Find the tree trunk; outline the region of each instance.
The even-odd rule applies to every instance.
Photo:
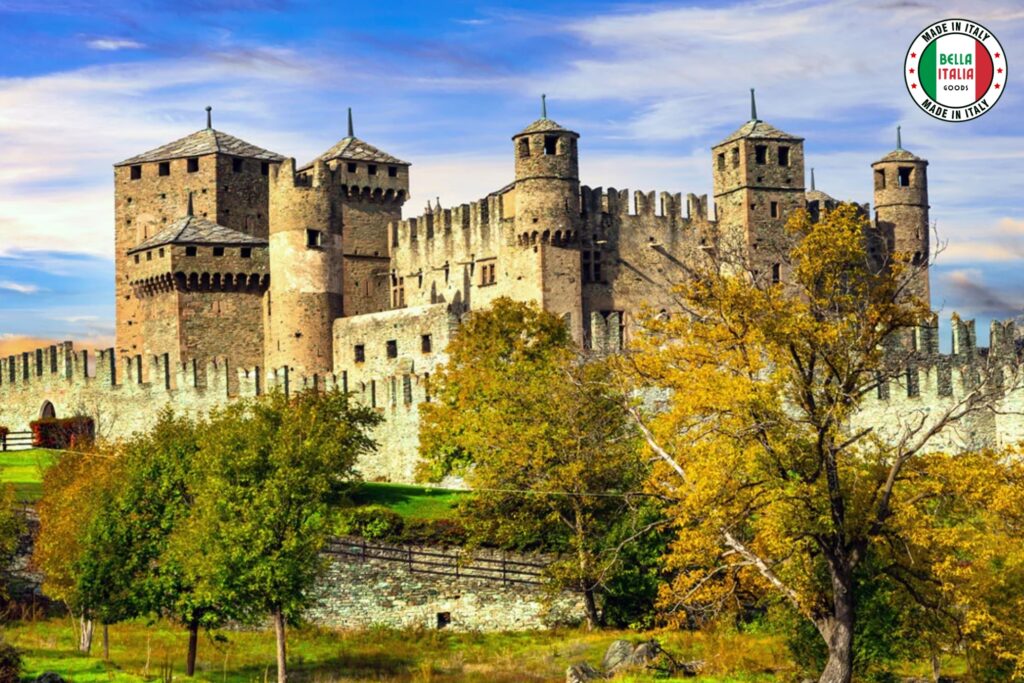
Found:
[[[109,651],[109,625],[105,623],[103,625],[102,640],[103,638],[103,655],[105,661],[109,661],[110,656]]]
[[[823,630],[828,649],[828,661],[819,679],[819,683],[851,683],[853,664],[853,636],[855,617],[855,598],[852,572],[844,556],[830,562],[831,581],[833,589],[833,616],[829,621],[829,627]]]
[[[84,613],[79,620],[79,651],[86,654],[90,654],[93,635],[94,623],[91,618],[87,618]]]
[[[583,592],[586,618],[588,630],[594,630],[600,627],[600,616],[597,609],[595,595],[592,588],[586,588]]]
[[[198,634],[199,625],[198,620],[193,619],[189,625],[189,635],[186,668],[186,677],[194,677],[197,652]]]
[[[286,644],[285,621],[283,611],[281,607],[277,607],[274,612],[274,621],[276,634],[277,658],[277,677],[278,683],[286,683],[287,679],[286,658]]]

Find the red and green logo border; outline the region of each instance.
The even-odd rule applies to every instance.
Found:
[[[904,64],[904,76],[908,93],[920,109],[932,117],[942,121],[959,122],[973,120],[988,112],[998,101],[1005,89],[1008,73],[1006,56],[1001,44],[991,31],[976,21],[960,18],[950,18],[934,22],[917,34],[907,51]],[[965,35],[975,40],[977,48],[976,68],[981,71],[980,76],[988,82],[985,88],[978,87],[973,103],[957,107],[939,103],[934,97],[935,93],[927,91],[927,84],[920,77],[922,63],[929,68],[928,55],[934,60],[935,44],[939,37],[951,34]],[[967,31],[972,26],[980,29],[988,36],[983,40],[979,40],[978,36]],[[946,28],[936,36],[926,40],[925,36],[938,27]],[[934,68],[934,61],[929,64]]]

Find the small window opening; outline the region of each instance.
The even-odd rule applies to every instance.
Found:
[[[773,218],[779,218],[779,206],[777,201],[771,201],[770,204],[770,216]]]
[[[354,346],[354,361],[357,363],[361,363],[365,362],[365,346],[362,344],[358,344]]]
[[[391,177],[397,177],[398,173],[398,169],[397,166],[388,166],[388,176]]]
[[[734,147],[731,151],[731,162],[733,167],[735,168],[739,166],[740,156],[738,147]]]
[[[421,353],[430,353],[432,350],[432,339],[430,334],[421,335]]]
[[[240,250],[240,257],[246,259],[251,258],[251,254],[252,250],[248,247],[241,247]]]
[[[307,248],[322,248],[323,244],[323,233],[320,231],[311,229],[307,229]]]
[[[874,172],[875,184],[875,189],[884,189],[886,185],[884,169],[879,169]]]
[[[544,136],[544,155],[557,155],[557,150],[558,136],[546,135],[548,136]]]
[[[269,162],[261,162],[261,175],[266,176],[270,175],[269,174]]]
[[[237,157],[232,159],[232,171],[235,173],[239,173],[243,171],[243,159]]]
[[[130,167],[130,179],[135,180],[139,180],[142,176],[142,165],[135,165]]]
[[[187,246],[185,249],[185,256],[197,256],[197,247],[193,246]]]
[[[398,353],[397,340],[388,340],[386,343],[386,349],[387,357],[392,359],[397,357]]]
[[[518,144],[519,148],[519,157],[530,157],[530,147],[529,140],[525,138],[520,139]]]
[[[159,258],[163,258],[165,254],[164,252],[164,248],[160,248],[158,251],[158,256]]]
[[[773,263],[771,268],[772,278],[772,284],[779,284],[781,281],[781,264],[777,263]]]
[[[437,628],[441,629],[445,628],[451,624],[451,616],[450,612],[438,612],[436,616],[437,622]]]
[[[766,164],[767,156],[767,145],[755,145],[755,162],[760,165]]]
[[[187,172],[191,173],[198,172],[199,168],[199,159],[196,157],[192,157],[187,160]]]
[[[368,174],[371,175],[376,175],[377,171],[377,166],[374,164],[368,164],[367,169]]]
[[[717,154],[717,167],[719,171],[724,171],[726,167],[726,161],[725,154],[726,153],[722,152]]]
[[[158,176],[170,176],[170,162],[161,162],[158,166]]]
[[[134,257],[134,261],[136,264],[140,263],[140,258],[139,254],[135,254]]]
[[[911,183],[912,167],[900,167],[898,170],[898,186],[903,187],[909,187]]]
[[[357,164],[353,162],[349,162],[347,165],[347,170],[349,173],[353,173],[357,172]]]
[[[216,257],[220,257],[224,256],[225,251],[223,247],[213,247],[213,256]]]
[[[787,146],[780,146],[778,150],[778,161],[780,166],[790,166],[790,148]]]
[[[146,259],[147,261],[151,261],[153,256],[151,251],[147,251],[146,254]]]

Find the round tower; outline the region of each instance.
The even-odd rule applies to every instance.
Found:
[[[928,192],[927,183],[927,161],[902,148],[901,133],[897,127],[897,148],[872,165],[874,176],[874,190],[875,224],[890,254],[897,253],[903,254],[915,271],[911,285],[911,292],[926,302],[930,301],[928,266],[930,250]]]
[[[270,178],[270,227],[269,234],[270,286],[266,301],[266,321],[265,364],[268,371],[288,367],[290,373],[307,376],[330,372],[333,368],[332,323],[343,314],[343,258],[341,216],[332,199],[331,175],[324,160],[317,160],[307,172],[296,174],[294,159],[288,159]]]
[[[517,233],[536,234],[537,241],[558,233],[576,233],[580,210],[579,202],[578,133],[565,128],[547,117],[546,100],[542,95],[542,116],[513,137],[515,161],[515,198]]]

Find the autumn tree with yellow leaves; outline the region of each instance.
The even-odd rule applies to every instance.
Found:
[[[737,595],[775,596],[812,623],[828,651],[820,683],[849,683],[853,673],[859,582],[886,580],[926,615],[920,628],[933,628],[937,639],[955,640],[971,654],[990,658],[1018,677],[1024,673],[1019,615],[1022,606],[1020,506],[1022,475],[1020,460],[996,454],[955,457],[932,454],[940,436],[994,408],[999,396],[1018,382],[1017,367],[1002,367],[993,356],[971,384],[941,407],[907,415],[883,435],[863,418],[864,403],[877,395],[880,384],[899,385],[916,356],[908,334],[931,317],[927,302],[916,300],[909,285],[922,265],[898,254],[882,264],[871,251],[872,229],[856,206],[842,205],[815,222],[799,211],[789,221],[782,283],[763,283],[746,264],[717,255],[678,288],[685,314],[649,320],[622,366],[638,389],[670,390],[663,411],[630,410],[659,463],[651,482],[652,492],[671,498],[677,537],[666,560],[675,577],[663,592],[663,605],[681,621],[708,618],[737,604]],[[1002,567],[1011,569],[1009,585],[1001,585]]]

